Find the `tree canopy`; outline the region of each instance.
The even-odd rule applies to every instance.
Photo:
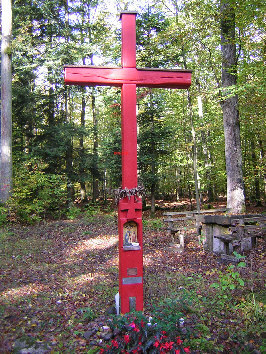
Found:
[[[65,1],[45,0],[24,1],[14,0],[13,5],[12,79],[13,129],[13,148],[14,186],[11,204],[19,215],[38,218],[49,214],[56,214],[79,199],[84,201],[88,200],[107,199],[111,190],[121,186],[120,88],[65,87],[63,77],[63,65],[76,64],[115,66],[120,65],[121,55],[121,31],[118,19],[121,10],[138,10],[137,25],[137,67],[184,68],[193,70],[193,83],[189,91],[138,88],[138,137],[139,177],[146,189],[146,197],[166,199],[195,198],[197,190],[201,198],[210,202],[226,194],[226,175],[225,142],[221,102],[225,93],[221,72],[222,68],[221,9],[220,2],[216,0],[160,1],[144,2],[143,6],[133,1],[125,1],[69,0]],[[265,197],[264,139],[263,28],[263,2],[259,0],[227,0],[234,13],[234,42],[237,64],[230,69],[235,81],[230,87],[230,95],[238,96],[238,105],[242,158],[243,177],[246,199],[260,204]]]

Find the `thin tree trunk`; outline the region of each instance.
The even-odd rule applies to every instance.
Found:
[[[156,158],[155,153],[155,143],[153,137],[152,139],[151,146],[152,152],[151,171],[152,176],[151,191],[151,216],[152,218],[155,214],[155,199],[156,185],[157,187],[156,180],[156,168],[155,163]],[[152,112],[152,122],[151,120],[152,128],[152,138],[154,135],[154,117]],[[152,94],[150,94],[150,95],[151,107],[152,105]]]
[[[260,155],[260,163],[264,164],[263,163],[264,159],[264,149],[263,142],[261,138],[259,138]],[[263,191],[263,198],[265,201],[266,191],[266,174],[265,172],[261,172],[263,173],[263,182],[264,186]]]
[[[255,201],[257,206],[261,206],[262,205],[261,201],[260,188],[260,182],[259,175],[257,158],[255,148],[254,138],[252,135],[251,140],[251,152],[253,168],[254,182],[254,191],[253,196],[252,196]]]
[[[93,179],[92,188],[92,196],[93,202],[95,202],[99,196],[99,179],[98,158],[98,119],[95,102],[95,92],[93,87],[91,95],[93,122],[93,171],[92,175]]]
[[[155,197],[156,187],[156,183],[153,181],[151,185],[151,216],[153,217],[155,213]],[[155,177],[155,163],[153,159],[152,164],[152,175],[154,179]]]
[[[191,127],[192,140],[193,144],[192,155],[193,153],[193,171],[194,179],[195,193],[196,199],[197,211],[200,211],[200,206],[199,185],[199,179],[197,163],[197,145],[196,136],[195,132],[193,119],[192,104],[191,99],[190,92],[191,91],[187,90],[187,94],[189,111]],[[182,52],[184,64],[185,69],[187,69],[186,56],[184,49],[185,48],[182,48]]]
[[[2,0],[2,34],[1,57],[1,139],[0,162],[0,202],[5,203],[11,195],[12,187],[12,79],[11,56],[11,47],[12,25],[12,9],[11,0]]]
[[[79,165],[79,171],[80,187],[80,191],[81,201],[85,202],[87,201],[87,197],[85,181],[84,157],[84,139],[83,132],[81,132],[79,140],[80,149],[79,150],[79,160],[80,158]],[[82,129],[85,129],[85,114],[86,104],[85,95],[86,89],[82,87],[82,100],[81,115],[81,119],[80,124]]]
[[[73,176],[73,146],[72,137],[70,137],[67,142],[66,157],[66,166],[67,186],[67,202],[69,207],[71,206],[73,202],[75,197],[74,188],[72,180]]]
[[[188,103],[189,107],[190,120],[191,126],[191,130],[193,146],[192,152],[193,158],[193,169],[194,179],[195,193],[196,199],[197,211],[200,211],[200,204],[199,185],[199,180],[197,162],[197,144],[195,131],[193,119],[192,106],[191,98],[189,90],[187,90]]]
[[[221,35],[222,69],[222,85],[224,92],[221,104],[223,113],[225,144],[226,169],[227,175],[227,207],[231,213],[239,214],[245,212],[245,203],[244,188],[242,166],[242,155],[240,139],[240,130],[238,104],[238,97],[233,91],[237,81],[237,69],[236,71],[237,64],[235,38],[235,14],[233,5],[227,0],[221,0]]]

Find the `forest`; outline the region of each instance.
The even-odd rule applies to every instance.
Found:
[[[9,58],[12,53],[12,164],[12,195],[7,202],[3,192],[6,184],[1,180],[1,223],[11,218],[22,222],[37,221],[47,217],[59,218],[76,205],[89,202],[104,202],[113,197],[113,190],[121,186],[121,115],[120,88],[68,86],[64,85],[64,65],[92,65],[112,67],[121,65],[121,26],[119,20],[120,12],[128,9],[137,11],[137,67],[189,69],[193,71],[191,89],[182,90],[138,88],[137,97],[138,143],[138,164],[139,184],[145,187],[145,198],[154,213],[157,200],[172,201],[188,199],[192,208],[194,201],[207,204],[227,195],[227,180],[223,115],[224,94],[236,98],[237,114],[236,126],[240,126],[240,134],[242,154],[242,177],[246,202],[261,205],[265,197],[264,144],[264,81],[263,3],[259,0],[223,1],[231,6],[229,13],[222,12],[219,1],[213,0],[195,1],[148,1],[141,4],[128,1],[26,1],[14,0],[12,6],[13,28]],[[223,61],[221,29],[223,23],[230,27],[235,55],[229,69],[233,81],[228,88],[223,83]],[[4,142],[6,125],[2,124],[1,137]],[[2,149],[2,172],[4,169],[4,154]]]
[[[224,354],[265,353],[265,155],[265,94],[264,73],[265,45],[264,4],[261,0],[1,0],[1,92],[0,181],[0,353],[54,354],[67,353],[107,354],[120,353]],[[65,85],[64,68],[71,65],[121,67],[121,29],[120,12],[136,12],[136,67],[192,71],[192,84],[189,89],[137,88],[137,123],[138,185],[130,190],[143,191],[141,213],[140,200],[134,196],[135,209],[126,208],[122,187],[121,107],[121,87]],[[143,303],[143,310],[118,315],[119,305],[117,299],[128,286],[144,288],[138,295]],[[197,224],[200,211],[207,217],[233,221],[225,227],[219,225],[222,234],[207,234],[207,223]],[[178,228],[174,234],[167,229],[165,215],[187,215],[177,220]],[[223,245],[225,252],[215,253],[214,241]],[[117,228],[117,206],[115,200],[120,198],[119,221]],[[133,304],[139,299],[128,292],[129,299]],[[139,264],[126,264],[137,256]],[[208,215],[219,210],[226,215]]]

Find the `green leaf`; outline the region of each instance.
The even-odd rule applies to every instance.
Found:
[[[218,283],[213,283],[209,286],[213,288],[219,288],[220,286],[220,284]]]
[[[239,277],[239,273],[237,272],[233,272],[232,274],[232,278],[235,279],[238,277]]]
[[[238,281],[241,286],[245,286],[243,285],[245,284],[242,278],[239,278]]]
[[[95,354],[99,352],[101,348],[99,347],[100,348],[96,348],[88,349],[90,350],[86,353],[89,354]]]
[[[245,258],[246,257],[241,255],[235,251],[233,253],[236,258],[239,259]]]

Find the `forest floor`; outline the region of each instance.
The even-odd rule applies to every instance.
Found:
[[[28,226],[18,225],[0,229],[0,247],[2,255],[0,261],[1,276],[0,293],[0,353],[71,353],[94,352],[93,348],[103,345],[108,339],[104,328],[110,315],[106,311],[114,305],[114,297],[118,290],[118,242],[116,213],[100,213],[94,216],[87,215],[74,220],[66,220],[43,222],[37,225]],[[235,282],[234,271],[218,257],[204,251],[194,232],[186,235],[184,253],[175,252],[170,246],[171,241],[164,229],[161,211],[151,220],[145,211],[143,220],[144,232],[144,314],[151,315],[168,299],[180,298],[180,309],[188,326],[194,334],[188,341],[193,353],[263,353],[264,325],[265,298],[263,273],[264,269],[265,241],[259,240],[256,248],[247,254],[245,259],[246,267],[237,269],[238,277],[244,282]],[[210,285],[214,283],[218,284],[218,288]]]

